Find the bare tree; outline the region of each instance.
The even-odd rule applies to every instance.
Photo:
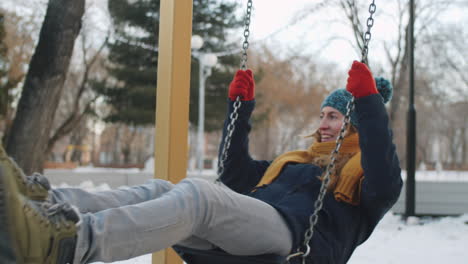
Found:
[[[5,14],[4,19],[5,34],[4,43],[8,53],[6,55],[8,63],[6,78],[6,82],[2,86],[2,93],[4,94],[6,101],[2,102],[2,119],[4,131],[3,132],[4,136],[2,140],[6,140],[14,118],[15,110],[13,106],[14,101],[18,98],[14,93],[24,80],[26,73],[27,65],[31,58],[34,48],[35,43],[33,37],[35,31],[37,26],[34,22],[34,17],[19,16],[6,10],[0,9],[1,13]]]
[[[431,137],[435,136],[431,130],[431,124],[421,114],[432,116],[441,114],[436,113],[425,104],[437,104],[445,108],[449,99],[434,85],[440,73],[436,73],[433,66],[443,64],[448,65],[443,69],[452,68],[452,74],[458,72],[463,74],[463,69],[457,69],[464,63],[457,63],[453,61],[462,56],[445,56],[445,51],[466,52],[464,41],[456,42],[461,48],[452,48],[458,45],[453,43],[454,38],[448,37],[445,33],[453,33],[454,26],[445,32],[438,29],[440,22],[438,18],[443,12],[458,3],[442,0],[428,0],[424,1],[416,1],[415,12],[415,30],[414,37],[417,62],[416,69],[417,73],[416,84],[417,108],[423,109],[418,114],[418,150],[425,153],[418,153],[418,159],[424,159],[431,156],[429,152],[431,151],[426,144]],[[394,91],[389,111],[398,151],[403,164],[405,163],[406,133],[406,109],[404,105],[407,96],[408,82],[409,34],[409,12],[408,1],[399,0],[391,3],[396,5],[397,10],[396,15],[388,15],[394,18],[397,26],[397,34],[396,39],[384,42],[383,45],[387,61],[390,66],[390,73]],[[341,0],[340,4],[345,13],[350,25],[353,30],[357,47],[362,47],[363,26],[357,18],[365,17],[362,10],[367,11],[364,7],[367,1],[347,0]],[[464,81],[466,87],[466,77],[460,73],[458,78]],[[431,52],[431,56],[427,56],[427,52]],[[440,99],[445,99],[445,102],[440,102]]]
[[[337,89],[336,83],[332,81],[331,74],[323,75],[324,72],[333,72],[323,66],[318,66],[307,56],[290,55],[283,59],[277,57],[272,51],[265,48],[251,56],[254,72],[258,73],[260,80],[257,84],[257,107],[253,116],[253,120],[264,120],[254,124],[254,130],[251,139],[252,153],[262,159],[273,159],[279,154],[289,150],[307,148],[312,141],[305,139],[305,136],[312,134],[317,126],[321,102],[327,93],[326,86]]]
[[[467,119],[466,114],[468,110],[468,81],[464,72],[468,71],[466,41],[468,35],[462,23],[445,24],[440,22],[420,35],[418,54],[422,61],[418,66],[418,76],[426,75],[426,86],[417,88],[416,92],[417,98],[429,94],[433,95],[425,101],[418,104],[418,115],[430,126],[432,122],[432,130],[427,126],[422,126],[418,137],[425,136],[421,134],[431,134],[434,140],[440,140],[444,143],[440,145],[439,154],[434,158],[422,161],[429,163],[442,163],[446,169],[468,169],[467,152],[467,133],[466,129]],[[427,112],[419,113],[423,103],[427,105]],[[438,21],[433,16],[430,21]],[[426,143],[418,141],[418,146]]]
[[[137,127],[133,127],[123,124],[114,123],[106,126],[101,136],[99,153],[103,158],[102,162],[107,164],[106,165],[123,167],[135,164],[143,164],[147,158],[153,155],[152,141],[154,134],[154,128]]]
[[[31,61],[19,103],[17,112],[6,146],[7,151],[28,174],[42,170],[46,150],[55,114],[62,92],[65,79],[73,49],[75,40],[81,30],[81,19],[84,12],[85,0],[50,0],[48,6],[45,18],[40,32],[38,45]]]
[[[72,99],[71,106],[66,116],[50,138],[47,145],[46,156],[49,156],[56,142],[73,131],[74,129],[78,127],[86,115],[91,109],[92,105],[98,97],[92,94],[89,83],[92,69],[102,52],[108,41],[108,36],[105,40],[89,60],[88,57],[88,48],[86,45],[86,35],[82,32],[81,43],[82,52],[81,56],[83,61],[82,63],[83,69],[81,80],[77,81],[77,92],[71,96]],[[85,93],[91,94],[88,98],[84,98]],[[70,72],[68,76],[72,75]]]

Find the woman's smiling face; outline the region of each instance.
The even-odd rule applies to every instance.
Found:
[[[344,115],[340,113],[337,109],[327,106],[321,109],[320,120],[319,132],[321,137],[321,142],[335,141],[338,136],[344,121]]]

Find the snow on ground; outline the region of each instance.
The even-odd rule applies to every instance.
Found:
[[[388,213],[381,221],[372,235],[364,244],[357,249],[348,264],[417,264],[421,263],[428,264],[438,264],[442,263],[451,264],[464,264],[468,263],[468,214],[456,217],[424,218],[413,218],[407,223],[401,220],[401,217],[392,213]],[[151,255],[144,255],[130,260],[114,262],[120,264],[151,264]],[[91,191],[109,190],[109,185],[103,184],[95,187],[92,182],[84,182],[79,187]],[[437,173],[422,173],[420,177],[433,180],[439,177]],[[466,178],[468,172],[460,173],[452,173],[446,172],[441,175],[449,175],[453,174],[455,178]],[[65,184],[61,184],[57,187],[70,187]]]
[[[416,181],[434,181],[455,182],[467,182],[468,180],[468,171],[430,171],[418,170],[415,174]],[[406,172],[404,169],[401,174],[403,180],[407,179],[406,178]]]
[[[458,217],[446,217],[435,219],[417,219],[411,224],[405,224],[400,217],[389,213],[384,218],[379,224],[370,238],[362,246],[357,249],[348,264],[368,264],[372,263],[387,264],[417,264],[421,263],[428,264],[438,264],[442,263],[453,264],[459,264],[468,263],[468,214]]]
[[[97,186],[94,185],[92,181],[84,181],[78,186],[71,186],[65,183],[61,183],[60,185],[56,186],[53,185],[52,187],[55,188],[64,188],[75,187],[83,189],[89,192],[93,192],[110,190],[111,189],[108,184],[101,184]]]

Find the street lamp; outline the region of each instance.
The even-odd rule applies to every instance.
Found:
[[[204,166],[204,149],[205,145],[204,138],[204,128],[205,94],[205,83],[207,78],[211,75],[211,68],[217,64],[217,55],[210,53],[203,53],[198,51],[203,45],[203,39],[197,35],[193,35],[191,41],[191,46],[194,51],[192,54],[198,60],[199,64],[199,100],[198,123],[197,142],[196,155],[197,163],[197,167],[201,176]]]
[[[416,111],[414,103],[414,11],[414,0],[410,0],[410,7],[409,40],[410,47],[409,52],[409,103],[407,119],[407,163],[406,167],[407,171],[406,183],[405,212],[405,217],[415,216],[416,207],[415,206],[416,196],[415,191],[416,181],[415,177],[416,163]]]

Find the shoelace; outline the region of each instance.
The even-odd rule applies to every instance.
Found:
[[[51,188],[49,181],[42,175],[38,173],[34,173],[34,174],[26,178],[27,185],[34,191],[37,186],[38,185],[42,186],[45,190],[50,190]]]
[[[64,226],[67,228],[73,227],[70,222],[76,223],[79,221],[79,217],[72,207],[67,203],[62,203],[52,204],[48,202],[44,202],[41,206],[45,211],[48,221],[49,222],[54,224],[56,229],[59,230]]]
[[[47,191],[51,189],[51,186],[47,178],[40,174],[35,172],[33,175],[29,176],[25,176],[21,169],[20,170],[14,160],[8,157],[6,157],[7,161],[15,168],[14,172],[16,175],[16,177],[19,177],[24,185],[30,190],[34,192],[43,189],[47,190]],[[42,188],[38,187],[41,186]]]

